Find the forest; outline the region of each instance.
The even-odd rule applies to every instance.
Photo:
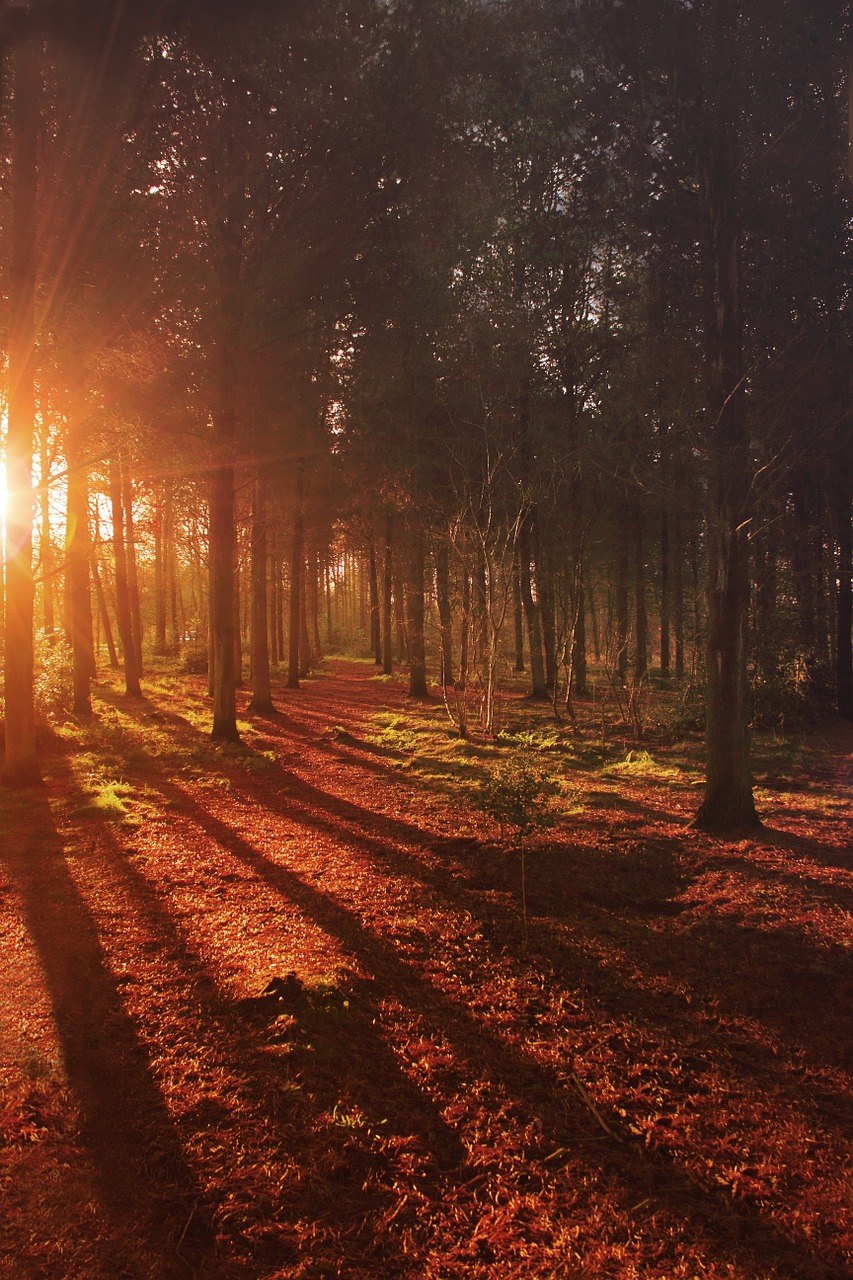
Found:
[[[853,333],[850,280],[853,173],[853,34],[845,6],[827,0],[148,0],[0,0],[0,645],[0,1280],[503,1280],[839,1280],[853,1265],[849,1201],[853,727]]]

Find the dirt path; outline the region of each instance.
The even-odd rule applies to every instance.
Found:
[[[622,781],[618,794],[591,774],[578,780],[587,802],[529,855],[530,946],[523,945],[516,860],[493,846],[483,819],[417,774],[402,753],[376,743],[374,717],[402,697],[363,664],[338,662],[296,694],[278,691],[279,715],[255,721],[244,749],[222,752],[207,744],[201,687],[189,702],[163,682],[137,705],[104,692],[97,725],[51,758],[49,788],[10,807],[0,869],[2,935],[0,1193],[10,1210],[0,1221],[0,1277],[138,1278],[467,1277],[840,1277],[845,1264],[845,1125],[850,1119],[846,1029],[850,887],[837,785],[768,794],[775,828],[759,841],[722,846],[684,830],[693,797],[687,782]],[[92,786],[121,782],[130,814],[116,822],[90,806]]]

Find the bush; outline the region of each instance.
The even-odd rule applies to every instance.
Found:
[[[804,684],[780,681],[771,683],[756,680],[752,689],[752,727],[759,729],[770,729],[783,733],[787,730],[816,724],[826,713],[830,704]]]
[[[208,651],[206,645],[194,644],[187,647],[182,653],[180,663],[180,669],[184,674],[199,675],[208,675]]]
[[[527,943],[528,927],[526,880],[525,839],[535,831],[550,827],[555,820],[550,806],[553,799],[559,792],[559,787],[547,771],[531,759],[529,752],[515,750],[480,786],[477,799],[482,810],[506,830],[512,830],[512,844],[520,858],[522,915],[525,947]]]
[[[535,831],[553,825],[554,818],[550,808],[551,801],[559,792],[559,788],[547,770],[534,761],[526,750],[516,750],[481,784],[478,796],[479,807],[502,827],[513,829],[516,844],[520,846],[527,837]]]
[[[43,721],[55,720],[70,710],[73,698],[73,671],[71,646],[59,636],[48,637],[40,631],[36,638],[34,655],[35,659],[34,701],[37,718]]]

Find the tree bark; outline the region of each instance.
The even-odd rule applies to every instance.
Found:
[[[304,547],[304,477],[305,463],[303,458],[299,458],[296,466],[295,483],[294,516],[291,547],[288,646],[288,688],[296,689],[300,687],[300,639],[302,604],[302,590]]]
[[[267,544],[268,540],[266,491],[263,478],[258,467],[254,478],[252,516],[251,562],[251,632],[250,636],[252,696],[248,709],[253,712],[269,714],[274,711],[271,693],[267,589]]]
[[[635,645],[634,662],[634,676],[637,681],[644,680],[648,673],[648,647],[647,643],[648,627],[645,586],[645,565],[642,508],[638,501],[633,507],[634,562]]]
[[[122,654],[126,694],[130,696],[141,696],[141,690],[136,660],[136,649],[133,638],[128,580],[120,470],[117,463],[111,459],[109,467],[112,533],[116,586],[116,606],[117,622]]]
[[[69,427],[66,448],[67,462],[66,577],[67,627],[72,649],[72,710],[79,719],[88,719],[92,716],[91,681],[94,670],[90,576],[92,553],[89,518],[88,473],[77,442],[77,429],[73,424]]]
[[[842,719],[853,720],[853,605],[853,530],[851,526],[851,495],[849,454],[846,445],[843,432],[839,429],[835,492],[835,501],[838,548],[838,587],[836,603],[836,673],[838,714]]]
[[[241,569],[239,561],[235,563],[234,576],[234,669],[235,690],[243,687],[243,655],[241,613]]]
[[[528,512],[522,519],[519,535],[520,585],[522,601],[527,626],[531,673],[531,697],[538,700],[547,698],[546,676],[543,655],[539,610],[533,596],[531,570],[531,516]]]
[[[628,662],[629,612],[628,572],[629,551],[628,508],[626,504],[622,512],[622,518],[617,520],[617,555],[615,597],[615,623],[616,667],[620,682],[624,685],[627,679]]]
[[[103,628],[108,652],[109,664],[112,669],[118,669],[119,663],[115,642],[107,605],[106,596],[101,578],[97,557],[97,552],[93,548],[92,565],[92,575],[95,587],[96,596],[101,624]]]
[[[708,21],[704,145],[701,151],[699,171],[704,267],[705,334],[711,461],[708,501],[708,570],[706,795],[694,822],[703,829],[720,832],[753,826],[758,822],[752,791],[748,733],[747,632],[749,597],[748,544],[750,472],[742,357],[742,328],[736,200],[740,161],[737,150],[737,6],[734,0],[706,0],[704,11]]]
[[[673,599],[673,617],[676,679],[682,681],[684,674],[684,568],[683,562],[684,552],[683,517],[679,512],[676,516],[674,535],[673,583],[672,589]]]
[[[393,647],[392,624],[393,589],[393,535],[394,523],[393,514],[389,509],[385,517],[383,572],[382,627],[382,658],[383,674],[393,674]]]
[[[213,438],[214,462],[211,480],[210,515],[210,613],[213,714],[211,737],[214,741],[237,742],[239,737],[236,719],[235,612],[236,531],[235,524],[235,456],[236,452],[238,340],[240,319],[240,246],[236,231],[227,218],[223,223],[219,262],[218,329],[216,351],[216,399],[213,416]]]
[[[439,538],[435,548],[437,602],[439,615],[441,654],[441,683],[444,688],[453,687],[454,681],[452,646],[452,618],[450,593],[449,549],[445,539]]]
[[[179,619],[179,589],[174,504],[171,480],[167,478],[165,484],[164,507],[164,536],[165,572],[169,611],[171,649],[176,655],[180,649],[182,636],[186,630],[186,619]]]
[[[37,179],[36,168],[39,128],[39,83],[38,44],[29,10],[6,14],[14,19],[13,74],[14,87],[11,118],[11,234],[9,283],[10,327],[8,357],[8,423],[6,445],[7,500],[5,558],[5,741],[4,779],[10,786],[27,786],[41,781],[36,752],[34,693],[34,594],[32,564],[33,513],[32,471],[35,409],[35,306]]]
[[[670,537],[669,514],[665,500],[661,509],[660,538],[660,674],[665,679],[669,676],[671,667],[670,610],[671,601],[670,576]]]
[[[125,535],[129,601],[131,613],[131,625],[137,672],[141,678],[143,672],[141,608],[135,535],[135,523],[133,511],[133,485],[128,472],[126,458],[122,463],[122,495],[125,517]]]
[[[532,546],[534,557],[536,582],[545,666],[545,683],[547,692],[553,692],[556,686],[557,676],[557,663],[555,639],[556,631],[551,569],[544,540],[541,531],[538,513],[534,511],[532,518]]]
[[[167,568],[166,563],[167,557],[164,524],[164,486],[161,480],[155,487],[153,509],[154,555],[154,654],[162,657],[167,651],[166,631],[167,627]]]
[[[407,593],[408,615],[410,683],[409,681],[409,695],[416,698],[424,698],[428,696],[427,686],[424,623],[425,619],[424,588],[425,565],[424,536],[421,527],[415,527],[411,534],[409,589]]]
[[[55,627],[54,588],[55,559],[50,526],[50,468],[49,443],[47,423],[43,419],[41,429],[40,442],[40,484],[39,488],[40,508],[40,570],[42,593],[42,611],[45,635],[50,638],[54,635]]]
[[[373,536],[371,532],[368,551],[369,559],[368,565],[369,577],[371,649],[376,666],[382,666],[383,656],[380,617],[380,606],[376,551]]]
[[[513,603],[515,656],[514,671],[519,672],[524,672],[524,640],[523,629],[524,623],[521,590],[519,561],[517,547],[513,557],[512,571],[513,579]]]

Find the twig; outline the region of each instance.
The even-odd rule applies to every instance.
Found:
[[[569,1078],[582,1101],[605,1133],[617,1142],[622,1143],[622,1138],[610,1128],[595,1105],[585,1087],[579,1078],[576,1072],[572,1071]]]

